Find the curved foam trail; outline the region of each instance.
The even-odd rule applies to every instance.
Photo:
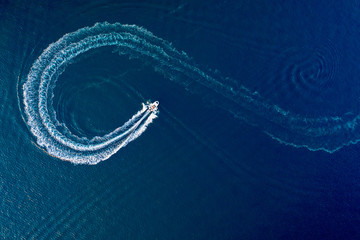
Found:
[[[114,46],[120,54],[127,55],[131,58],[137,58],[151,61],[155,70],[160,73],[166,78],[179,84],[196,93],[198,89],[207,93],[206,100],[210,99],[212,103],[224,109],[240,119],[257,126],[270,136],[281,142],[297,146],[303,146],[311,150],[323,150],[332,152],[349,143],[355,143],[359,141],[360,131],[359,125],[360,115],[352,116],[327,116],[316,118],[310,118],[292,113],[266,101],[259,94],[239,85],[230,79],[219,76],[215,77],[208,73],[199,69],[185,53],[178,51],[168,42],[155,36],[143,28],[134,25],[110,24],[105,22],[96,24],[92,27],[86,27],[65,35],[47,48],[35,62],[32,67],[23,88],[25,111],[27,118],[27,123],[40,146],[45,148],[48,153],[62,159],[78,163],[95,164],[108,158],[129,142],[141,135],[154,118],[154,114],[147,111],[145,107],[121,127],[104,136],[99,136],[92,139],[81,138],[72,134],[63,123],[58,122],[55,111],[52,104],[53,92],[57,78],[76,57],[92,49],[107,46]]]
[[[37,142],[40,146],[45,147],[46,151],[50,154],[61,159],[71,161],[75,163],[94,164],[106,159],[133,140],[140,136],[155,117],[156,115],[148,110],[146,105],[127,122],[122,126],[116,129],[112,132],[102,137],[98,136],[92,139],[81,138],[72,134],[67,127],[56,119],[56,113],[52,105],[53,90],[58,77],[64,70],[67,64],[71,62],[77,56],[85,52],[98,47],[117,45],[119,42],[123,42],[125,46],[135,47],[130,43],[126,43],[125,38],[128,37],[126,32],[117,34],[114,32],[95,34],[91,28],[85,28],[73,33],[68,34],[48,47],[32,66],[26,82],[23,87],[25,110],[27,117],[27,122],[30,127],[31,132],[37,137]],[[93,30],[101,26],[97,25]]]

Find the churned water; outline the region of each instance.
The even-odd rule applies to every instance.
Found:
[[[0,215],[0,238],[5,239],[351,239],[360,239],[360,187],[359,141],[360,137],[360,43],[360,5],[355,1],[310,1],[306,2],[282,1],[87,1],[6,1],[0,1]],[[148,110],[148,102],[160,101],[158,112]]]

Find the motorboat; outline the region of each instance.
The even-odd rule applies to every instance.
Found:
[[[155,102],[149,104],[148,106],[148,110],[152,112],[153,112],[157,111],[159,103],[159,101],[155,101]]]

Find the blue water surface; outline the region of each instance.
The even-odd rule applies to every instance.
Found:
[[[360,43],[360,4],[356,1],[329,0],[325,1],[265,1],[261,0],[221,1],[180,0],[168,1],[48,1],[2,0],[0,6],[0,239],[360,239],[360,178],[359,145],[360,133],[356,117],[360,111]],[[141,103],[149,99],[160,101],[160,115],[139,138],[106,160],[95,165],[77,165],[51,156],[38,145],[27,124],[23,101],[23,86],[32,65],[47,47],[64,35],[98,22],[133,24],[143,27],[178,50],[186,52],[191,64],[234,91],[233,95],[188,75],[163,74],[155,69],[153,61],[116,54],[115,48],[105,47],[90,51],[80,56],[60,75],[54,91],[53,105],[58,118],[76,135],[90,138],[108,133],[122,124],[141,108]],[[243,86],[247,89],[245,96],[239,93]],[[248,98],[260,99],[258,104]],[[177,80],[170,81],[169,75]]]

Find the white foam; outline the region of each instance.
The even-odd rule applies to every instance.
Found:
[[[125,54],[132,58],[139,58],[151,60],[154,70],[162,74],[167,78],[183,86],[191,92],[195,86],[207,92],[207,100],[211,99],[212,103],[228,111],[236,117],[260,128],[275,140],[298,147],[305,147],[312,150],[334,151],[345,145],[358,142],[360,134],[359,128],[360,114],[351,118],[347,116],[327,116],[312,118],[299,115],[270,103],[258,93],[251,91],[243,86],[230,86],[228,79],[215,78],[195,65],[184,52],[178,51],[169,43],[155,36],[143,28],[133,25],[98,23],[91,27],[86,27],[65,35],[47,48],[35,62],[32,67],[23,88],[25,111],[27,118],[27,123],[40,146],[45,148],[48,153],[56,157],[78,163],[95,164],[108,158],[131,141],[140,136],[155,117],[147,111],[145,106],[126,123],[105,136],[98,136],[92,139],[88,139],[72,135],[66,127],[59,128],[59,123],[56,118],[56,113],[49,99],[53,97],[53,91],[57,78],[71,61],[79,55],[93,49],[105,46],[115,46],[120,54]]]

